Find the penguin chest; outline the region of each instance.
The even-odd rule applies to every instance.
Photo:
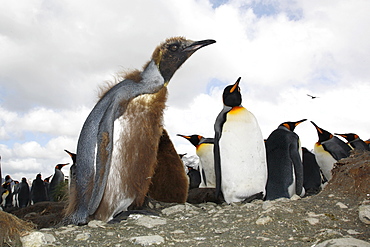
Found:
[[[209,188],[215,188],[216,184],[215,180],[214,163],[213,148],[214,144],[205,143],[203,144],[202,144],[197,148],[196,153],[199,158],[199,165],[200,171],[204,170],[205,179],[201,171],[202,181],[199,187],[202,188],[206,187]]]
[[[139,96],[132,100],[128,105],[125,113],[114,121],[114,131],[113,142],[112,159],[107,182],[103,199],[104,203],[108,205],[108,210],[111,212],[107,214],[109,220],[116,214],[127,209],[135,200],[143,200],[149,188],[155,165],[159,141],[162,131],[162,115],[164,107],[164,102],[158,106],[158,101],[162,102],[162,96],[161,92],[156,94],[147,94]]]
[[[318,164],[326,179],[329,180],[331,179],[332,175],[331,171],[334,165],[337,161],[333,158],[331,154],[325,150],[324,150],[323,146],[317,143],[316,143],[314,147],[314,151],[316,160]]]
[[[257,121],[252,113],[242,107],[238,108],[229,112],[226,117],[226,121],[223,126],[221,137],[219,141],[222,179],[221,186],[225,199],[228,203],[233,202],[241,201],[250,196],[261,192],[265,193],[265,187],[267,179],[267,166],[265,152],[265,148],[262,135]]]

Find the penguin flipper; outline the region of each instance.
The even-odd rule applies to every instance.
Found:
[[[97,139],[96,156],[95,172],[92,195],[95,195],[90,198],[89,207],[89,215],[91,215],[95,212],[99,205],[102,199],[105,189],[107,182],[112,158],[113,146],[114,118],[114,113],[115,107],[111,103],[105,112],[99,126],[98,135]]]
[[[299,144],[299,140],[296,140],[295,142],[294,140],[290,146],[290,151],[289,149],[290,157],[291,159],[294,167],[294,171],[296,186],[296,193],[297,195],[301,195],[302,194],[303,186],[303,166],[302,162],[301,157],[298,150],[299,150],[300,146]]]
[[[330,153],[331,156],[336,160],[340,160],[340,159],[348,157],[351,150],[351,148],[345,143],[335,136],[334,137],[324,142],[322,142],[323,149]]]
[[[214,151],[214,165],[216,184],[216,186],[215,195],[217,199],[219,195],[220,197],[221,189],[221,162],[220,158],[219,139],[220,138],[219,135],[221,134],[216,132],[215,136]]]
[[[221,191],[221,178],[222,180],[221,173],[221,160],[219,143],[220,137],[221,139],[223,125],[226,121],[226,115],[232,108],[233,107],[224,106],[223,110],[220,112],[216,119],[214,126],[215,133],[214,142],[214,168],[215,172],[216,188],[216,198],[220,197]]]

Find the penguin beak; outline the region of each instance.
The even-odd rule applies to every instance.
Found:
[[[192,43],[183,50],[185,52],[194,52],[201,48],[214,43],[217,41],[210,39],[206,39],[208,40],[196,41]]]
[[[188,136],[182,135],[181,134],[178,134],[176,135],[184,138],[189,139],[192,137]]]
[[[241,77],[239,77],[236,82],[230,90],[230,93],[234,92],[236,88],[238,88],[240,80],[241,80]]]
[[[316,128],[318,132],[322,134],[323,133],[321,129],[312,121],[310,121],[315,127]]]
[[[303,122],[307,120],[308,119],[303,119],[301,120],[296,122],[295,125],[296,126]]]
[[[347,138],[347,135],[343,134],[334,133],[334,134],[342,137]]]

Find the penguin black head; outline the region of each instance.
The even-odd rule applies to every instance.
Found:
[[[55,169],[57,169],[61,170],[64,166],[69,165],[69,163],[65,163],[67,164],[57,164],[55,167]]]
[[[201,48],[208,45],[215,43],[217,41],[211,39],[199,41],[188,40],[183,37],[174,37],[168,39],[157,47],[153,53],[152,58],[157,66],[166,83],[168,83],[177,69],[196,51]]]
[[[341,136],[347,140],[349,142],[353,141],[354,140],[359,138],[360,137],[356,134],[352,133],[341,134],[335,133],[335,135],[337,135]]]
[[[196,147],[198,146],[200,141],[203,137],[199,135],[195,135],[187,136],[179,134],[176,135],[179,136],[180,136],[188,140],[189,141]]]
[[[28,182],[27,181],[27,180],[24,176],[21,181],[24,183]]]
[[[240,91],[239,83],[241,79],[241,77],[239,77],[235,83],[235,84],[227,86],[224,90],[223,95],[223,101],[224,105],[232,107],[241,105],[242,99]]]
[[[291,131],[294,131],[295,127],[301,123],[307,120],[308,119],[304,119],[294,122],[285,122],[281,124],[280,125],[280,126],[284,126],[285,127]]]
[[[51,176],[52,178],[52,175],[48,177],[43,180],[45,182],[49,183],[50,181]]]
[[[329,132],[319,127],[312,121],[311,122],[315,127],[317,131],[319,139],[318,142],[320,143],[328,140],[334,137],[333,136],[330,132]]]
[[[72,159],[74,165],[76,162],[76,154],[74,153],[69,152],[68,150],[63,150],[68,153]]]

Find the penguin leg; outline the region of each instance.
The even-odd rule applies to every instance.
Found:
[[[242,203],[249,203],[255,200],[260,200],[258,199],[262,200],[264,195],[263,192],[259,192],[259,193],[253,195],[249,197],[242,201]]]

